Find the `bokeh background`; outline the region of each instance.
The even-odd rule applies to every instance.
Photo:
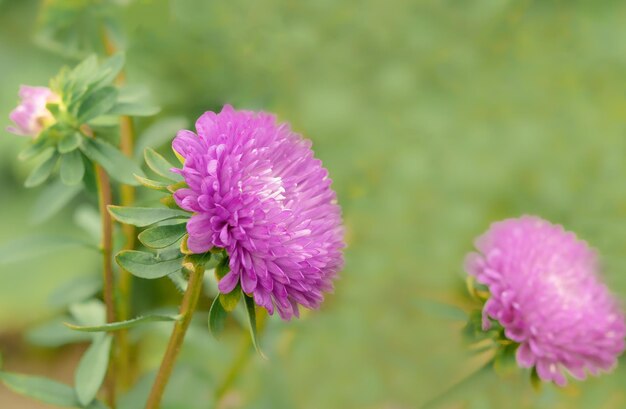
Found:
[[[626,3],[619,1],[486,0],[358,1],[129,0],[116,2],[115,12],[104,17],[116,21],[127,53],[129,84],[147,84],[163,110],[159,117],[135,122],[140,134],[162,117],[189,126],[203,111],[218,109],[224,104],[272,111],[314,142],[316,154],[330,171],[343,209],[349,242],[345,271],[320,311],[285,325],[272,317],[261,340],[269,362],[250,354],[221,408],[384,409],[417,408],[485,361],[469,352],[460,334],[463,325],[445,305],[465,306],[463,257],[472,247],[472,240],[494,220],[530,213],[564,224],[597,247],[603,257],[606,279],[619,296],[626,299],[626,163]],[[98,255],[85,250],[69,248],[15,262],[0,260],[0,346],[7,370],[52,376],[69,383],[83,346],[46,347],[46,331],[33,335],[32,329],[59,315],[48,295],[72,277],[98,273]],[[90,49],[101,52],[94,19],[105,2],[80,0],[0,0],[0,118],[8,125],[8,113],[16,104],[19,84],[45,85],[63,64],[74,64]],[[530,385],[527,371],[487,374],[441,405],[448,408],[626,408],[623,362],[613,374],[560,389],[548,385],[537,393]],[[36,232],[85,234],[75,221],[89,224],[92,199],[80,196],[52,219],[37,225],[37,215],[46,208],[35,191],[21,187],[32,165],[15,159],[27,141],[0,130],[0,244]],[[165,408],[207,408],[247,334],[235,328],[219,343],[207,334],[205,305],[187,341]],[[158,365],[170,327],[155,324],[146,329],[137,361],[147,374]],[[156,302],[174,307],[178,297],[169,282],[153,286],[136,285],[137,310]],[[48,408],[14,395],[0,386],[0,408]],[[50,13],[58,13],[57,26],[50,27]],[[128,397],[127,409],[138,409]]]

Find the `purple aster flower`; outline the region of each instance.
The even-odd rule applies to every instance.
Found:
[[[310,141],[293,132],[287,123],[278,124],[274,116],[263,112],[237,111],[227,104],[220,113],[206,112],[196,122],[197,134],[186,130],[180,131],[173,142],[173,149],[185,159],[183,168],[177,171],[183,176],[188,186],[177,191],[173,196],[180,207],[194,213],[187,225],[189,249],[195,253],[203,253],[214,247],[226,249],[229,255],[230,272],[219,281],[219,288],[222,293],[229,293],[240,283],[244,292],[253,295],[256,304],[265,307],[271,315],[276,307],[283,320],[299,315],[298,305],[316,309],[323,300],[323,293],[333,290],[332,280],[343,265],[342,251],[344,247],[341,214],[327,171],[313,155]]]
[[[21,102],[10,114],[9,119],[14,122],[15,126],[7,127],[7,131],[17,135],[35,137],[54,119],[50,111],[46,108],[46,104],[50,103],[59,102],[60,98],[47,87],[35,87],[22,85],[20,88],[19,95]]]
[[[491,319],[498,321],[504,329],[505,336],[519,344],[516,357],[520,366],[529,368],[534,366],[540,378],[562,386],[566,384],[565,370],[578,379],[585,379],[587,371],[595,376],[601,371],[610,371],[616,364],[618,356],[623,352],[626,327],[620,305],[603,283],[598,273],[598,262],[596,254],[585,242],[577,239],[576,235],[537,217],[525,216],[494,223],[486,233],[477,239],[475,245],[480,253],[471,253],[466,260],[466,270],[488,288],[491,295],[483,308],[483,327],[488,330]]]

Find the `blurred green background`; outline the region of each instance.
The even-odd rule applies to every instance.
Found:
[[[270,110],[313,141],[316,154],[329,169],[343,209],[347,232],[346,269],[321,310],[289,324],[272,317],[261,343],[271,359],[266,362],[252,355],[221,408],[394,409],[419,407],[478,365],[459,336],[462,323],[443,317],[436,303],[464,305],[462,259],[472,246],[472,240],[494,220],[530,212],[563,224],[597,247],[604,258],[606,280],[622,298],[626,297],[625,160],[626,142],[626,3],[619,1],[432,0],[348,1],[139,0],[117,2],[112,15],[126,39],[128,81],[132,84],[148,84],[164,115],[183,116],[190,125],[201,113],[231,102],[235,107]],[[94,1],[77,23],[70,18],[72,8],[82,9],[88,0],[56,1],[0,0],[0,116],[8,126],[8,113],[16,104],[19,84],[45,85],[63,64],[75,64],[84,49],[98,49],[97,28],[88,22],[104,2]],[[91,252],[71,249],[25,262],[0,265],[0,345],[8,370],[53,375],[70,383],[77,355],[73,348],[54,349],[30,346],[23,341],[23,331],[53,315],[46,296],[70,277],[98,273],[98,258]],[[539,393],[530,388],[527,371],[487,375],[442,406],[450,408],[625,408],[624,370],[623,362],[614,373],[560,390],[547,384]],[[234,329],[221,343],[210,338],[201,319],[191,332],[164,408],[206,408],[246,334]],[[40,231],[81,234],[72,222],[78,205],[70,205],[51,221],[38,225],[29,222],[37,192],[21,187],[32,163],[20,163],[15,157],[26,141],[0,130],[0,242]],[[143,341],[139,362],[146,371],[156,368],[170,327],[153,325]],[[68,24],[56,28],[67,49],[47,40],[45,8],[64,3]],[[34,404],[0,389],[0,407],[9,409],[50,407]],[[162,289],[160,293],[175,306],[176,296]],[[139,132],[152,123],[150,119],[136,122]]]

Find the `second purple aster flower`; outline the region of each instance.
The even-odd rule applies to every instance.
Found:
[[[176,191],[174,197],[179,206],[193,214],[187,225],[189,250],[195,253],[204,253],[214,248],[224,248],[228,254],[230,271],[218,282],[221,293],[230,293],[240,284],[243,291],[253,296],[256,304],[264,307],[271,315],[276,309],[284,320],[299,315],[298,305],[317,309],[326,293],[333,289],[333,280],[343,265],[342,251],[344,247],[341,212],[327,171],[313,153],[310,142],[291,130],[288,124],[277,122],[275,116],[262,112],[238,111],[227,105],[220,113],[207,112],[196,121],[196,132],[180,131],[173,142],[173,150],[185,160],[182,169],[174,169],[183,176],[187,186]]]
[[[572,233],[537,217],[525,216],[495,223],[475,242],[478,253],[471,253],[466,260],[466,271],[488,290],[488,298],[483,308],[483,330],[488,330],[494,326],[501,326],[505,338],[515,342],[517,363],[526,368],[534,367],[540,379],[562,386],[567,383],[566,372],[579,379],[585,379],[588,373],[595,375],[602,371],[611,371],[623,351],[626,328],[621,306],[601,280],[596,252]]]

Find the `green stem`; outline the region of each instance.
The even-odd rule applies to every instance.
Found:
[[[99,204],[99,208],[101,216],[102,230],[102,241],[101,245],[103,260],[103,297],[106,308],[106,319],[107,323],[115,322],[114,287],[114,278],[112,262],[112,219],[107,208],[112,203],[112,199],[110,181],[107,174],[101,166],[95,164],[94,168],[96,176]],[[109,365],[106,386],[107,384],[108,403],[111,408],[115,409],[115,375],[116,369],[115,362],[112,360]]]
[[[435,408],[444,403],[448,400],[453,398],[460,392],[473,383],[482,378],[483,375],[491,372],[493,366],[494,360],[490,358],[490,360],[468,375],[460,380],[456,382],[432,399],[421,406],[421,409]]]
[[[118,343],[115,355],[116,365],[119,371],[119,382],[124,389],[130,387],[133,378],[130,361],[131,356],[127,330],[121,330],[118,336]],[[120,320],[129,320],[131,307],[132,275],[127,271],[121,268],[118,283],[119,298],[118,303],[118,315]],[[121,116],[120,121],[120,150],[127,156],[132,158],[134,151],[135,132],[132,118],[128,116]],[[135,199],[135,190],[133,186],[123,184],[120,188],[120,205],[127,207],[133,206]],[[136,246],[136,227],[124,223],[122,230],[125,240],[124,250],[133,250]],[[117,48],[112,39],[107,28],[103,26],[101,30],[102,43],[108,56],[117,53]],[[126,81],[125,74],[122,69],[115,82],[121,87]]]
[[[172,333],[163,359],[151,391],[146,405],[146,409],[159,409],[161,400],[176,360],[181,350],[186,332],[190,324],[199,299],[202,291],[202,285],[204,274],[204,266],[196,264],[194,264],[191,271],[187,289],[184,294],[180,309],[180,313],[181,319],[176,322]]]

